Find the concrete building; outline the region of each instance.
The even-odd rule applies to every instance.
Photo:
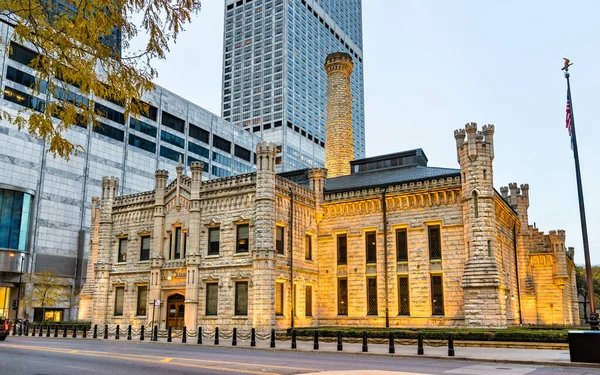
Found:
[[[158,325],[162,327],[257,328],[263,331],[272,328],[331,326],[408,327],[504,327],[522,324],[571,325],[579,321],[572,250],[566,251],[564,230],[545,235],[528,224],[529,186],[512,184],[497,191],[493,187],[494,125],[486,125],[480,131],[473,122],[454,132],[459,168],[430,168],[422,148],[353,161],[353,135],[347,106],[352,68],[352,56],[342,53],[328,55],[325,66],[328,78],[327,138],[335,136],[335,142],[327,142],[326,164],[335,174],[329,177],[327,168],[310,168],[276,174],[277,147],[273,142],[257,144],[257,172],[207,181],[202,179],[202,162],[191,164],[191,177],[185,175],[181,164],[170,182],[167,171],[157,170],[154,190],[132,195],[119,195],[119,178],[104,177],[101,197],[93,200],[90,274],[81,296],[80,317],[96,324]]]
[[[100,195],[102,188],[102,176],[113,175],[120,179],[118,194],[131,194],[152,189],[155,183],[154,172],[158,169],[174,172],[180,157],[186,171],[193,161],[203,161],[203,178],[225,177],[255,170],[253,152],[261,138],[237,127],[196,105],[158,86],[143,98],[151,106],[148,115],[137,118],[125,118],[123,109],[118,104],[97,98],[83,98],[74,86],[61,97],[49,98],[42,82],[42,96],[34,97],[30,88],[36,80],[34,70],[26,65],[37,55],[32,49],[12,43],[10,56],[6,44],[0,44],[0,84],[3,94],[0,103],[3,109],[13,114],[22,109],[43,110],[45,102],[53,100],[73,100],[93,102],[104,114],[100,127],[93,128],[84,123],[67,131],[68,140],[84,146],[85,151],[71,157],[68,162],[47,153],[48,145],[4,121],[0,121],[0,315],[13,318],[17,312],[9,308],[18,295],[20,275],[55,269],[65,286],[64,295],[71,295],[80,288],[85,275],[90,223],[92,212],[91,197]],[[67,312],[73,306],[70,298],[46,308],[47,319],[68,319],[77,316]],[[18,316],[41,319],[41,309],[22,310],[22,301]],[[9,27],[3,23],[0,27],[0,42],[8,39]],[[33,285],[28,284],[21,293],[27,295],[31,293]]]
[[[354,60],[354,73],[351,78],[352,96],[352,118],[354,158],[364,158],[365,151],[362,33],[362,0],[225,0],[225,9],[222,116],[236,125],[261,136],[265,141],[274,142],[277,147],[277,172],[325,166],[325,135],[327,78],[323,70],[323,57],[339,50],[350,54]]]

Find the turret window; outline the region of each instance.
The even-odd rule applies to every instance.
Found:
[[[476,191],[474,191],[472,195],[473,201],[474,218],[478,218],[479,216],[478,199],[478,195]]]

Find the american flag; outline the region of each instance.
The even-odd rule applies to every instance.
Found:
[[[571,103],[570,96],[570,92],[567,92],[567,96],[566,113],[566,128],[568,129],[569,135],[570,136],[572,136],[571,123],[571,108],[570,101]]]

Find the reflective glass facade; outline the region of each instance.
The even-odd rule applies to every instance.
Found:
[[[353,100],[353,117],[355,152],[355,159],[363,158],[365,153],[362,45],[362,21],[361,0],[227,0],[225,4],[223,87],[223,101],[222,114],[225,119],[280,146],[282,151],[278,154],[279,170],[290,170],[324,165],[324,155],[327,79],[323,66],[326,56],[331,53],[342,51],[351,54],[355,65],[351,80]]]
[[[29,223],[32,200],[32,196],[26,193],[4,189],[0,189],[0,248],[24,251],[27,249],[27,244],[29,232]]]

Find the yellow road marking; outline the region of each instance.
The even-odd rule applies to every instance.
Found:
[[[282,375],[277,373],[268,372],[218,366],[194,364],[189,363],[173,362],[173,360],[183,361],[187,360],[200,361],[186,358],[176,358],[166,357],[162,359],[158,359],[154,356],[116,353],[106,352],[100,352],[81,350],[60,349],[21,345],[9,344],[3,344],[2,347],[8,347],[31,350],[49,352],[68,354],[76,354],[86,356],[110,358],[149,363],[160,363],[175,366],[197,368],[208,369],[238,373],[258,375]],[[241,366],[248,365],[258,367],[285,367],[283,366],[274,366],[258,364],[249,364],[234,362],[210,361],[205,362],[215,362],[230,365]],[[141,358],[143,357],[150,357],[148,358]]]

